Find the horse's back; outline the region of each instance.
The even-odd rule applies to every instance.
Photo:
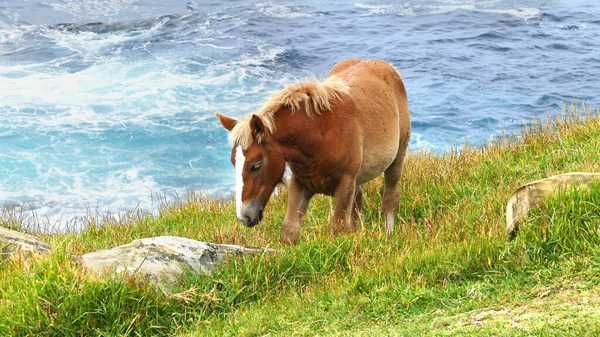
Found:
[[[355,58],[350,58],[352,59],[346,59],[342,61],[339,62],[333,66],[329,73],[329,76],[336,75],[356,65],[364,62],[363,60]]]
[[[394,66],[382,60],[362,60],[353,58],[344,60],[336,64],[330,71],[329,76],[334,76],[342,78],[350,87],[351,91],[350,99],[356,103],[358,111],[357,112],[358,117],[362,119],[371,119],[375,117],[380,117],[386,119],[396,119],[400,127],[399,132],[403,134],[404,138],[408,138],[410,131],[410,114],[408,106],[406,90],[402,78]]]
[[[407,96],[403,81],[400,75],[394,66],[382,60],[364,60],[354,58],[341,61],[334,65],[328,76],[334,75],[343,79],[351,86],[363,86],[362,82],[367,82],[371,76],[382,81],[394,92],[395,98],[399,101],[398,105],[407,106]]]

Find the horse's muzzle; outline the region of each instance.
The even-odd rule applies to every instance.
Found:
[[[245,209],[242,215],[244,217],[239,219],[248,227],[253,227],[259,223],[263,218],[263,209],[261,208],[253,208],[255,209],[249,208],[251,209]]]

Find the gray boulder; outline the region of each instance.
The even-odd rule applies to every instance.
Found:
[[[121,274],[143,276],[155,284],[164,285],[172,283],[177,280],[187,267],[198,273],[208,273],[218,265],[226,261],[227,257],[245,254],[256,254],[265,251],[261,249],[232,245],[213,244],[180,237],[168,236],[161,236],[136,240],[128,244],[105,250],[101,250],[83,255],[83,264],[99,276],[107,276],[115,274]]]
[[[2,227],[0,227],[0,250],[2,259],[5,259],[17,252],[45,254],[51,251],[51,247],[47,244],[36,237],[31,235],[22,233]]]
[[[518,188],[509,198],[506,210],[506,219],[507,233],[510,239],[515,238],[519,223],[527,219],[529,212],[532,208],[538,207],[550,194],[555,193],[561,188],[572,186],[584,188],[591,183],[600,183],[600,173],[594,173],[574,172],[554,176],[532,182]]]

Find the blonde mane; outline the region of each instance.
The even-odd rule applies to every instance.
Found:
[[[349,88],[343,80],[334,76],[330,76],[325,81],[321,82],[315,79],[309,80],[304,82],[287,85],[284,90],[274,93],[260,110],[253,114],[261,119],[267,132],[273,133],[275,128],[274,123],[274,116],[276,112],[285,107],[290,109],[293,113],[302,109],[308,116],[319,115],[324,112],[331,110],[331,105],[332,101],[341,99],[341,96],[349,94]],[[239,120],[236,125],[231,131],[229,137],[230,141],[234,146],[239,145],[245,150],[252,144],[253,140],[252,132],[250,124],[252,114]]]

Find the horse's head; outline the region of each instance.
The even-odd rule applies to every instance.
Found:
[[[236,178],[236,215],[247,227],[254,227],[263,217],[263,210],[276,186],[281,183],[285,170],[285,160],[280,150],[271,140],[270,134],[260,117],[254,115],[249,119],[238,125],[238,121],[232,118],[217,114],[218,118],[223,126],[231,132],[238,133],[247,132],[248,139],[240,144],[239,140],[234,144],[231,154],[231,161],[235,168]],[[249,130],[234,130],[234,128],[249,128]]]

